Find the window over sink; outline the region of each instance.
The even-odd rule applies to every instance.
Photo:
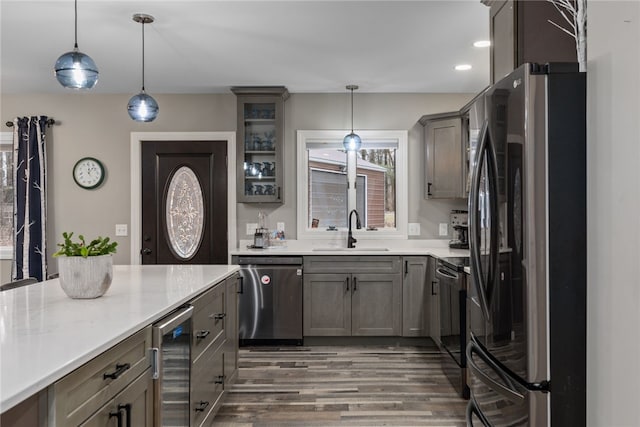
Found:
[[[360,216],[363,229],[353,232],[363,238],[406,238],[407,208],[407,131],[357,131],[362,139],[362,148],[356,152],[346,152],[341,142],[348,131],[333,131],[314,130],[297,132],[298,174],[298,238],[331,238],[338,231],[346,231],[348,227],[348,214],[355,208]]]

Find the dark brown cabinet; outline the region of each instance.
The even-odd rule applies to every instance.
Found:
[[[575,42],[573,38],[548,22],[549,19],[559,24],[564,24],[563,18],[553,5],[546,1],[514,0],[481,0],[484,4],[490,7],[491,60],[491,83],[494,83],[525,62],[545,63],[550,62],[575,62],[577,58]]]

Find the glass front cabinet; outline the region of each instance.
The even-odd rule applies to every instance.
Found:
[[[288,90],[282,86],[274,87],[231,87],[232,92],[237,95],[237,110],[238,114],[237,133],[237,201],[247,203],[283,203],[284,193],[283,184],[284,102],[289,96]]]

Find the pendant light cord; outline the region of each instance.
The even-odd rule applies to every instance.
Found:
[[[353,90],[355,89],[351,88],[351,123],[352,121],[351,131],[352,135],[354,133],[353,128],[354,127],[353,124]]]
[[[142,90],[144,93],[144,18],[142,21]]]
[[[75,0],[74,9],[74,21],[75,35],[75,39],[74,48],[77,49],[78,49],[77,36],[77,25],[78,27],[77,20],[77,0]]]
[[[145,83],[144,78],[145,80],[145,46],[144,33],[145,35],[144,29],[145,21],[143,18],[142,25],[142,92],[146,91],[145,90]]]

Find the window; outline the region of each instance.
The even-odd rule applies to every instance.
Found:
[[[11,259],[13,246],[13,205],[14,201],[13,178],[13,144],[12,140],[13,134],[10,132],[2,132],[0,135],[0,259]]]
[[[342,140],[347,131],[298,131],[298,238],[313,237],[330,238],[335,231],[346,230],[348,226],[348,215],[353,208],[358,212],[364,230],[359,231],[360,237],[381,238],[395,237],[406,238],[407,198],[407,168],[406,163],[407,131],[358,131],[364,143],[358,152],[348,154],[342,146]]]

